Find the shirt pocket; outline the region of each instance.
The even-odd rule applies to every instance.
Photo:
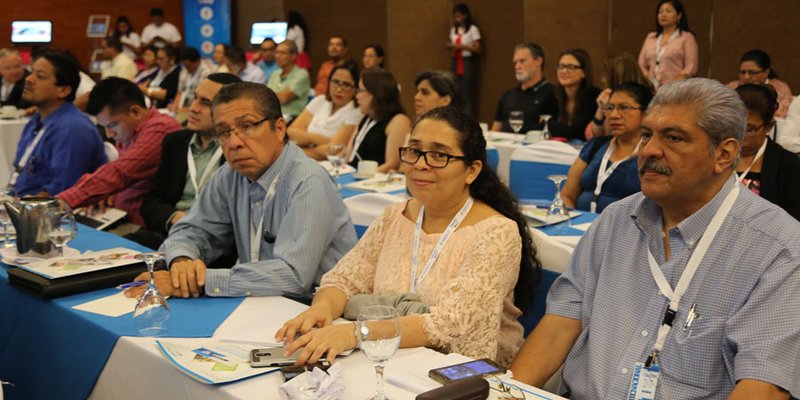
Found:
[[[715,395],[711,390],[719,390],[725,384],[708,384],[712,381],[721,383],[729,380],[723,356],[724,334],[726,323],[726,318],[709,316],[702,316],[694,321],[688,329],[683,329],[687,314],[683,313],[676,318],[672,329],[672,333],[665,344],[661,359],[664,380],[662,384],[675,393],[701,391],[703,397]]]

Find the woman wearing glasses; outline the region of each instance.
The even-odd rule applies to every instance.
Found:
[[[660,0],[657,7],[656,22],[656,31],[648,34],[640,51],[638,62],[645,74],[652,82],[656,88],[671,81],[689,78],[696,74],[698,66],[698,48],[695,36],[689,28],[688,17],[684,7],[680,0]]]
[[[485,140],[476,120],[458,109],[448,107],[435,109],[422,116],[413,129],[408,146],[399,149],[412,199],[388,208],[369,228],[357,245],[325,276],[310,308],[285,324],[276,335],[279,340],[287,339],[289,352],[306,346],[298,362],[314,362],[326,353],[329,361],[344,350],[355,347],[354,324],[329,325],[342,314],[348,301],[358,294],[387,295],[415,295],[430,308],[427,313],[401,316],[401,347],[424,346],[462,354],[475,358],[490,358],[504,365],[509,364],[520,347],[523,329],[517,319],[532,301],[539,274],[539,267],[526,222],[509,190],[486,164]],[[294,341],[296,332],[303,335]]]
[[[601,91],[593,85],[590,60],[588,53],[582,49],[570,49],[561,53],[557,66],[557,74],[558,84],[556,88],[556,96],[558,104],[558,115],[549,120],[548,127],[554,138],[559,138],[564,141],[578,141],[582,142],[585,138],[584,133],[585,128],[591,121],[597,109],[597,104],[596,100]]]
[[[356,101],[364,117],[358,125],[356,132],[348,141],[347,150],[347,161],[356,168],[359,160],[372,160],[379,163],[378,172],[389,172],[400,167],[398,148],[403,144],[411,126],[410,119],[404,114],[404,110],[400,100],[399,90],[397,82],[391,73],[385,70],[370,70],[363,73],[357,87]]]
[[[640,183],[638,174],[636,154],[641,136],[641,125],[643,114],[653,96],[649,88],[638,83],[628,82],[614,88],[604,109],[608,136],[594,138],[587,143],[569,170],[567,181],[562,191],[563,202],[569,207],[600,213],[609,204],[640,191]]]
[[[777,107],[777,95],[771,86],[760,84],[745,84],[736,89],[747,110],[747,122],[746,133],[741,145],[740,156],[736,174],[737,179],[753,192],[784,209],[796,219],[800,220],[800,162],[797,155],[786,150],[767,136],[775,123],[773,116]]]
[[[746,52],[741,58],[738,73],[739,80],[728,83],[728,87],[735,89],[741,85],[750,84],[767,84],[773,87],[776,92],[779,106],[774,115],[775,118],[786,118],[788,110],[793,98],[790,88],[786,83],[778,79],[777,73],[771,67],[771,60],[769,56],[765,51],[756,49]]]
[[[323,160],[327,157],[328,146],[330,142],[346,144],[347,140],[353,133],[362,116],[354,101],[359,74],[358,66],[353,60],[348,60],[343,64],[335,67],[329,76],[327,94],[317,96],[309,103],[287,130],[290,139],[303,149],[308,156],[318,160]]]

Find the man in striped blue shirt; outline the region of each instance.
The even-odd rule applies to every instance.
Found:
[[[786,212],[742,187],[733,174],[745,128],[746,108],[734,92],[715,81],[698,78],[664,84],[652,101],[642,122],[642,141],[638,156],[642,192],[609,206],[581,240],[566,271],[554,283],[547,297],[547,314],[526,341],[511,368],[516,379],[540,386],[563,364],[563,381],[572,399],[787,399],[800,393],[800,224]]]
[[[205,295],[214,296],[250,296],[285,295],[310,299],[314,286],[356,242],[355,230],[335,184],[327,172],[286,139],[286,126],[277,96],[265,85],[243,82],[225,85],[215,97],[212,107],[215,139],[221,144],[227,163],[216,172],[188,213],[173,226],[163,246],[170,272],[158,274],[157,283],[161,294],[184,297]],[[227,246],[235,242],[240,261],[230,269],[207,269],[206,262],[220,255]]]

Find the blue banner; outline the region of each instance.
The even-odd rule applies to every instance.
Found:
[[[214,47],[218,43],[231,44],[231,0],[183,0],[183,9],[186,46],[195,47],[203,57],[211,57]]]

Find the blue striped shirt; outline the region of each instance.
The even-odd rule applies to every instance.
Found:
[[[333,267],[340,258],[356,244],[355,230],[335,184],[327,172],[293,144],[287,144],[274,164],[255,182],[251,182],[226,164],[219,168],[185,217],[173,226],[163,248],[169,265],[175,257],[184,256],[209,262],[218,257],[231,242],[235,240],[240,262],[231,269],[207,269],[206,274],[205,293],[210,296],[289,295],[310,298],[312,284],[318,284],[322,275]],[[258,262],[250,262],[250,211],[257,201],[260,205],[254,208],[261,214],[260,203],[278,172],[282,170],[274,199],[265,210],[263,229],[276,237],[273,244],[262,239]]]
[[[753,379],[768,382],[791,391],[797,397],[800,378],[800,268],[800,224],[783,210],[746,190],[741,190],[733,207],[709,249],[683,297],[660,359],[662,374],[656,394],[657,399],[725,399],[740,379]],[[563,370],[564,380],[572,392],[572,399],[626,399],[635,363],[647,360],[669,301],[659,292],[646,260],[649,247],[673,289],[705,229],[727,194],[736,182],[731,178],[709,203],[669,231],[670,260],[666,261],[662,232],[663,223],[661,210],[656,204],[639,193],[610,205],[592,226],[576,248],[570,266],[553,285],[547,298],[547,312],[582,321],[582,331],[567,358]],[[685,331],[688,310],[694,302],[700,317]]]

